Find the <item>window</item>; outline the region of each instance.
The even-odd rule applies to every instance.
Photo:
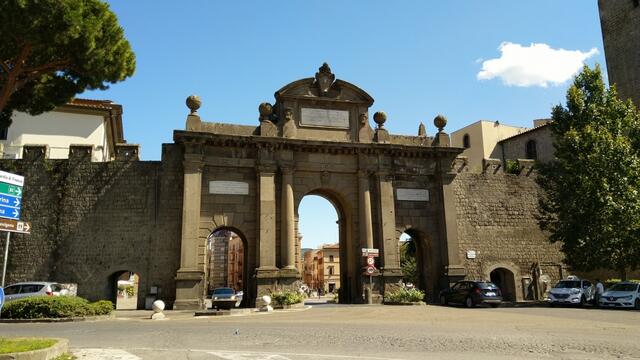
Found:
[[[470,148],[470,136],[467,134],[466,133],[463,137],[463,147],[466,148]]]
[[[331,255],[329,257],[329,262],[334,262],[334,257],[335,256]]]
[[[9,127],[0,129],[0,140],[7,140],[8,132],[8,128]]]
[[[13,286],[9,286],[4,289],[5,295],[9,295],[18,294],[20,291],[20,287],[19,285],[15,285]]]
[[[334,268],[333,266],[329,266],[328,269],[329,275],[333,275],[334,273]]]
[[[526,154],[526,158],[536,160],[537,158],[537,154],[536,141],[534,140],[528,140],[525,147]]]

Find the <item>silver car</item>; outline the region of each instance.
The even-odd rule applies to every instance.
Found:
[[[53,282],[23,282],[14,284],[4,287],[5,297],[5,301],[10,301],[33,296],[54,296],[65,295],[66,291],[61,284]]]
[[[624,307],[640,309],[640,285],[633,282],[621,282],[612,286],[602,294],[599,300],[599,305],[602,307]]]
[[[595,288],[591,282],[587,280],[582,280],[574,276],[572,276],[560,281],[550,290],[547,300],[551,306],[562,304],[583,306],[594,299],[595,293]]]

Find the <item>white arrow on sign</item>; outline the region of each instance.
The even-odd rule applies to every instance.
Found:
[[[14,201],[14,207],[19,207],[20,205],[20,199],[16,198]]]
[[[23,223],[23,227],[25,232],[29,232],[30,231],[30,227],[29,223],[25,223],[27,222]]]
[[[19,198],[20,197],[22,192],[21,188],[18,188],[16,194]]]
[[[17,209],[14,209],[13,213],[14,217],[18,217],[19,213]]]

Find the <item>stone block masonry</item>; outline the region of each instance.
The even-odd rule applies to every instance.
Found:
[[[0,166],[3,170],[25,175],[22,219],[32,223],[32,235],[13,234],[9,258],[7,284],[22,281],[53,281],[78,284],[78,295],[92,300],[105,299],[116,300],[116,278],[122,271],[132,271],[140,276],[138,307],[143,307],[145,298],[153,286],[158,290],[157,297],[171,303],[175,295],[174,276],[179,265],[180,247],[180,229],[182,205],[182,155],[179,146],[164,144],[162,161],[137,161],[137,150],[127,144],[116,161],[101,163],[91,163],[90,148],[79,146],[71,148],[69,160],[45,159],[45,147],[28,147],[22,160],[0,160]]]

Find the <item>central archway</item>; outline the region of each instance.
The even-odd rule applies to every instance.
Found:
[[[353,243],[351,239],[351,223],[348,212],[340,195],[333,191],[326,189],[315,189],[300,195],[295,211],[296,221],[298,225],[298,248],[301,249],[299,258],[302,263],[300,267],[303,274],[303,282],[312,280],[313,284],[305,284],[311,287],[315,286],[320,289],[323,294],[332,293],[338,296],[339,303],[362,303],[361,294],[357,292],[357,274],[353,268],[353,261],[348,260],[353,257]],[[314,218],[300,217],[301,209],[304,205],[305,200],[310,198],[321,199],[329,203],[335,211],[334,220],[338,230],[333,232],[329,229],[325,233],[331,234],[327,241],[316,240],[314,256],[307,256],[307,261],[315,261],[316,275],[314,278],[313,264],[304,264],[304,255],[301,241],[305,236],[310,237],[311,234],[300,233],[300,229],[305,228],[304,223],[314,221]],[[330,221],[325,214],[322,224],[328,226]],[[325,208],[325,212],[331,212]]]

